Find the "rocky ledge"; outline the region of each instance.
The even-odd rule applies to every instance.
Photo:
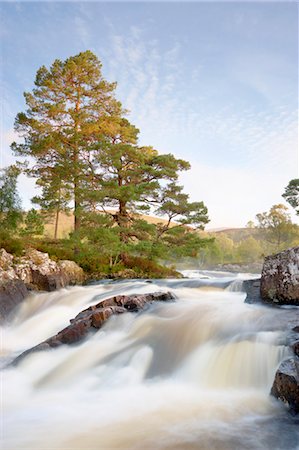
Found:
[[[84,275],[83,271],[75,262],[66,260],[56,262],[50,259],[48,254],[40,252],[34,249],[29,249],[23,257],[18,258],[8,253],[3,249],[0,250],[0,322],[7,320],[13,311],[24,299],[28,295],[30,291],[35,290],[52,291],[70,285],[83,283]]]
[[[128,312],[137,312],[144,309],[152,303],[158,301],[175,301],[175,296],[170,292],[153,292],[155,293],[143,294],[120,295],[109,298],[80,312],[75,318],[70,320],[70,325],[65,328],[55,335],[43,342],[19,355],[11,364],[16,365],[28,355],[34,352],[56,348],[64,344],[68,345],[77,343],[81,341],[86,337],[88,333],[97,331],[112,315]]]

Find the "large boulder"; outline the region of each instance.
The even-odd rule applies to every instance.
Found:
[[[274,255],[266,257],[265,259],[261,276],[261,285],[260,290],[262,299],[266,302],[277,304],[284,304],[299,305],[299,247],[295,247]]]
[[[282,362],[277,371],[275,377],[273,385],[271,390],[271,394],[282,401],[287,404],[289,408],[291,413],[295,414],[299,413],[299,360],[295,357]]]
[[[137,312],[144,309],[153,302],[158,301],[174,301],[176,297],[170,292],[153,292],[155,293],[124,295],[118,295],[107,299],[80,312],[75,318],[70,320],[70,325],[65,328],[55,335],[49,338],[45,341],[19,355],[11,364],[16,365],[29,354],[36,352],[58,347],[64,344],[74,344],[79,342],[86,337],[89,332],[94,332],[98,329],[113,315],[128,312]]]

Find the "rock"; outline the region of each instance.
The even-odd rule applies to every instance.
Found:
[[[261,296],[264,301],[276,304],[282,304],[299,305],[299,247],[295,247],[274,255],[269,256],[265,258],[261,278]]]
[[[84,282],[84,272],[82,268],[77,265],[74,261],[66,260],[62,260],[58,262],[58,266],[60,270],[63,274],[65,285],[73,285]]]
[[[14,279],[12,280],[8,280],[0,283],[0,322],[6,321],[11,315],[13,311],[24,299],[28,295],[28,291],[26,286],[24,282],[18,279]]]
[[[260,278],[256,279],[246,280],[243,281],[243,286],[245,291],[247,295],[245,299],[245,303],[250,303],[248,304],[256,303],[260,303],[262,299],[261,300],[260,289]]]
[[[154,292],[156,293],[143,294],[121,295],[109,298],[80,312],[75,318],[70,320],[70,325],[65,328],[55,335],[38,345],[24,352],[15,359],[11,364],[16,365],[28,355],[34,352],[57,347],[64,344],[72,344],[80,342],[90,332],[95,331],[100,328],[112,315],[128,312],[136,312],[142,310],[154,301],[172,301],[176,299],[171,292]]]
[[[291,413],[296,415],[299,411],[299,362],[297,358],[289,358],[289,359],[281,363],[276,373],[273,385],[271,390],[271,394],[288,405]]]
[[[14,268],[16,274],[18,278],[28,285],[33,283],[32,272],[31,267],[29,261],[24,259],[22,257],[18,264],[15,265]]]
[[[38,270],[32,270],[32,283],[33,287],[39,290],[48,291],[50,292],[65,287],[67,284],[64,279],[63,273],[59,271],[52,273],[48,273],[43,274]]]
[[[84,272],[75,262],[64,260],[57,263],[49,258],[49,254],[32,249],[27,250],[25,256],[16,259],[4,249],[0,249],[0,321],[6,320],[13,310],[28,294],[28,290],[36,290],[53,291],[68,285],[81,284],[84,279]]]
[[[57,262],[51,260],[48,254],[34,249],[27,250],[26,254],[15,262],[13,256],[9,254],[3,249],[0,250],[0,280],[18,279],[23,281],[28,287],[39,290],[52,291],[69,285],[80,284],[84,281],[84,271],[73,261],[64,260]]]
[[[293,333],[292,334],[290,338],[290,346],[296,356],[299,356],[299,334],[298,336],[299,330],[299,326],[295,326],[292,330]],[[299,316],[298,319],[299,321]]]
[[[291,347],[293,351],[296,356],[299,356],[299,340],[298,340],[294,342],[293,342],[291,346]]]
[[[12,266],[13,262],[13,255],[10,254],[6,252],[6,250],[2,248],[1,250],[0,248],[0,268],[4,270],[8,270]]]

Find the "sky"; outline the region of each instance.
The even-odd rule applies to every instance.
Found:
[[[26,109],[22,92],[33,90],[36,70],[43,65],[49,67],[57,57],[62,60],[88,49],[94,52],[103,63],[103,76],[110,81],[117,81],[116,96],[129,111],[128,119],[140,129],[140,145],[153,145],[160,153],[171,153],[190,162],[192,169],[179,177],[192,201],[204,201],[209,211],[210,222],[207,228],[244,226],[260,212],[268,211],[273,204],[284,203],[281,196],[289,180],[299,177],[298,154],[298,5],[294,2],[95,2],[4,2],[0,2],[1,149],[1,167],[6,166],[14,161],[10,148],[11,142],[18,139],[13,130],[15,114]],[[25,210],[31,207],[30,198],[37,193],[32,181],[21,177],[20,190]]]

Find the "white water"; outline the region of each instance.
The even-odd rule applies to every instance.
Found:
[[[70,319],[87,306],[117,293],[152,292],[158,290],[172,290],[179,299],[174,303],[160,303],[137,315],[132,313],[112,317],[103,328],[79,345],[71,347],[64,346],[52,351],[31,354],[18,366],[2,372],[3,409],[4,415],[2,427],[3,450],[106,449],[143,449],[256,450],[260,449],[293,450],[299,448],[298,424],[287,414],[284,406],[268,395],[277,366],[288,355],[283,328],[295,312],[245,304],[239,276],[223,276],[219,278],[193,271],[191,280],[130,281],[72,288],[49,294],[35,295],[27,299],[18,312],[13,323],[2,330],[2,357],[6,361],[64,328]]]

